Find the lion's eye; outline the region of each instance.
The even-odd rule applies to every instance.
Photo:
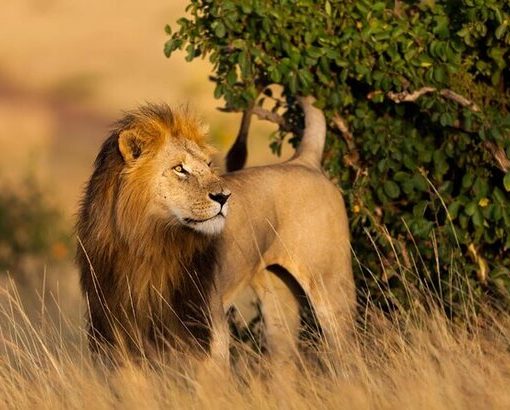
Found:
[[[178,173],[183,175],[187,175],[188,174],[188,170],[187,172],[182,165],[178,165],[174,167],[173,166],[173,170]]]
[[[212,165],[212,161],[210,161],[207,163],[208,167],[211,167]]]

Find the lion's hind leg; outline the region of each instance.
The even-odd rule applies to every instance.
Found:
[[[300,353],[298,347],[298,338],[300,323],[299,305],[291,290],[280,278],[267,268],[256,275],[252,284],[254,290],[259,300],[263,323],[264,346],[266,353],[264,362],[267,366],[268,385],[278,401],[284,406],[288,397],[296,391],[298,379],[298,368],[300,360]]]
[[[267,349],[272,367],[279,367],[293,365],[298,354],[298,345],[297,345],[300,323],[299,302],[292,291],[285,282],[269,267],[257,275],[251,283],[260,302],[260,307],[264,324],[265,348]]]
[[[311,276],[308,282],[303,284],[303,288],[306,293],[312,307],[313,319],[320,329],[319,342],[316,347],[320,363],[323,370],[336,374],[349,351],[350,341],[354,331],[355,299],[354,283],[349,276],[332,275],[323,275]]]
[[[298,312],[297,317],[293,315],[292,330],[296,337],[285,343],[280,342],[284,334],[288,334],[289,324],[289,319],[283,324],[272,325],[273,319],[269,319],[273,302],[281,306],[283,302],[267,296],[262,302],[262,306],[266,301],[268,314],[264,314],[264,320],[269,321],[266,326],[269,347],[271,342],[280,346],[274,349],[277,355],[283,355],[280,351],[291,346],[290,351],[299,353],[293,357],[300,359],[295,363],[316,367],[322,371],[336,372],[345,357],[345,353],[349,346],[349,341],[353,331],[355,308],[355,293],[354,284],[350,271],[332,273],[300,271],[292,272],[286,269],[282,265],[274,264],[266,268],[283,282],[293,296]],[[273,328],[273,335],[268,331]],[[288,359],[289,352],[284,357]],[[281,295],[275,294],[280,299]]]

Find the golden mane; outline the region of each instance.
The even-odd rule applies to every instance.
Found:
[[[127,111],[122,119],[117,122],[112,134],[118,134],[124,130],[135,129],[143,135],[151,136],[155,139],[161,139],[167,136],[182,137],[195,142],[200,146],[206,145],[206,128],[192,112],[188,107],[182,107],[174,109],[170,108],[167,104],[148,104],[131,111]]]
[[[133,132],[148,145],[144,148],[156,152],[167,138],[182,138],[191,140],[203,149],[207,147],[202,126],[188,109],[173,110],[167,105],[148,105],[127,113],[115,126],[109,137],[104,143],[95,161],[94,171],[86,189],[78,216],[77,231],[79,242],[76,259],[81,271],[81,284],[91,312],[90,325],[91,345],[95,351],[100,348],[98,342],[114,345],[118,344],[120,338],[128,350],[143,350],[147,336],[139,328],[152,328],[154,333],[162,334],[177,320],[169,309],[163,309],[162,305],[175,297],[175,292],[185,293],[187,297],[195,297],[189,293],[197,293],[187,283],[199,268],[205,279],[200,291],[207,292],[211,282],[207,272],[212,270],[214,255],[214,240],[181,227],[163,224],[161,220],[147,217],[146,210],[150,203],[149,181],[154,171],[148,156],[127,172],[128,166],[119,149],[120,139],[124,132]],[[156,316],[162,323],[161,327],[153,324]]]

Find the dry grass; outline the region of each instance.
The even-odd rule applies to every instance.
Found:
[[[319,354],[322,361],[322,369],[310,361],[297,370],[286,367],[275,373],[265,359],[241,378],[217,374],[201,378],[202,385],[181,366],[170,366],[152,370],[137,366],[129,366],[117,371],[111,371],[93,364],[88,354],[85,333],[69,316],[74,316],[58,310],[60,301],[51,294],[40,293],[40,306],[36,315],[24,308],[21,296],[12,281],[4,286],[0,299],[0,407],[11,408],[181,408],[345,408],[355,409],[426,408],[510,408],[510,356],[508,349],[510,338],[510,315],[487,314],[460,324],[449,322],[437,310],[427,311],[419,307],[391,319],[381,316],[374,308],[367,308],[355,331],[351,341]]]

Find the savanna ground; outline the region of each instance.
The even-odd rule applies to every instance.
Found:
[[[135,0],[72,2],[61,0],[19,0],[3,3],[0,36],[0,173],[2,189],[25,195],[33,186],[21,183],[29,174],[53,209],[58,209],[64,233],[41,255],[24,254],[3,268],[0,274],[0,408],[161,408],[165,407],[258,408],[510,408],[510,315],[488,311],[477,316],[471,314],[474,307],[468,296],[465,301],[466,319],[448,322],[436,307],[417,305],[412,310],[384,318],[373,306],[362,307],[351,341],[320,355],[323,365],[305,361],[297,371],[288,366],[276,371],[263,362],[245,373],[242,380],[214,374],[213,381],[198,387],[192,377],[173,367],[149,370],[132,366],[114,374],[94,365],[89,358],[83,320],[86,310],[79,293],[77,273],[72,263],[72,222],[81,190],[90,172],[93,158],[112,121],[124,110],[146,101],[165,101],[172,104],[190,103],[211,126],[211,136],[221,153],[230,145],[237,130],[238,116],[216,112],[212,86],[206,81],[210,66],[205,62],[189,64],[177,56],[168,61],[163,55],[164,25],[182,14],[186,1],[157,0],[143,3]],[[266,137],[272,128],[259,123],[250,142],[250,165],[277,160],[268,154]],[[30,225],[15,234],[23,238],[33,234]],[[13,251],[2,243],[0,258]]]

